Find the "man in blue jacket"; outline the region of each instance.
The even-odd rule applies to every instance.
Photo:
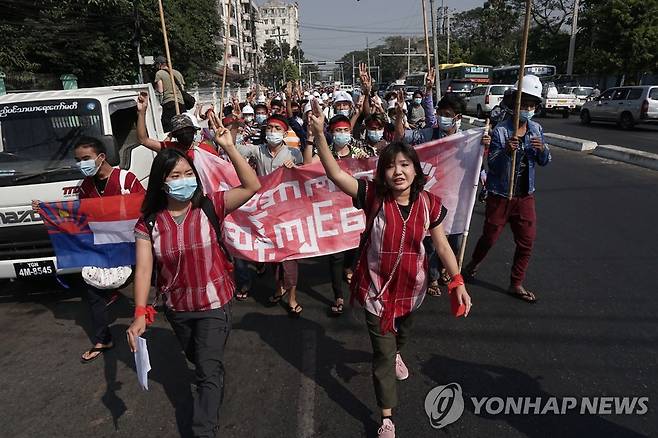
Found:
[[[486,185],[489,195],[486,200],[485,220],[483,233],[477,244],[470,262],[463,271],[467,277],[474,277],[481,263],[500,235],[506,224],[510,224],[516,245],[511,274],[509,292],[513,296],[528,302],[536,302],[536,296],[522,285],[524,280],[536,234],[535,189],[535,174],[536,166],[546,166],[551,160],[550,149],[545,145],[542,126],[531,120],[537,107],[541,102],[542,84],[537,76],[527,75],[523,78],[518,134],[514,136],[513,118],[509,118],[497,125],[491,135],[492,139],[488,154],[488,164],[489,170]],[[516,148],[515,175],[512,182],[510,176],[512,162],[512,152]],[[508,199],[510,184],[514,185],[512,198]],[[515,85],[515,94],[519,90]]]

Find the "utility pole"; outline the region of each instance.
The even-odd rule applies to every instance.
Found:
[[[239,69],[238,73],[243,74],[243,50],[244,52],[243,43],[243,38],[241,38],[242,34],[241,26],[241,22],[242,14],[240,8],[239,10],[240,4],[239,6],[238,0],[236,0],[234,8],[235,12],[236,33],[236,37],[237,41],[239,64]]]
[[[574,0],[574,9],[573,13],[570,39],[569,48],[567,70],[567,75],[573,75],[573,70],[575,46],[577,29],[577,25],[579,4],[579,0]]]
[[[447,48],[446,59],[446,63],[450,63],[450,38],[451,34],[450,27],[450,12],[447,7],[446,10],[446,15],[447,29],[446,27],[447,33]]]
[[[370,56],[369,47],[368,38],[366,37],[367,55],[367,70],[369,74],[370,72]]]
[[[430,0],[430,12],[432,24],[433,46],[434,57],[435,79],[435,89],[436,97],[435,101],[438,102],[441,98],[439,66],[438,44],[437,35],[437,26],[436,15],[435,0]]]
[[[352,84],[354,87],[355,83],[355,57],[356,56],[352,55]]]
[[[286,83],[285,65],[285,62],[282,49],[281,36],[280,26],[277,26],[277,37],[279,44],[280,54],[282,66],[283,85],[284,84]]]
[[[410,75],[410,62],[411,58],[410,54],[411,46],[411,39],[409,36],[408,40],[407,55],[407,75]]]

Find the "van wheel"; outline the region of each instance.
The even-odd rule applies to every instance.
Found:
[[[589,124],[591,122],[591,118],[588,110],[584,109],[582,111],[581,109],[580,117],[581,123],[585,125]]]
[[[619,125],[622,129],[626,129],[626,130],[630,129],[635,125],[634,120],[632,116],[629,112],[624,112],[626,113],[622,113],[619,123]]]
[[[569,118],[570,113],[569,110],[564,110],[562,114],[562,118],[565,118],[563,119]]]
[[[480,106],[478,103],[476,111],[476,117],[479,119],[483,119],[485,115],[484,114],[482,110],[481,104]]]

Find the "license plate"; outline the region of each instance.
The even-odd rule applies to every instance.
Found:
[[[566,104],[566,100],[559,100],[558,103],[561,104]]]
[[[54,263],[52,260],[44,260],[40,261],[18,263],[14,263],[14,267],[16,274],[17,278],[24,278],[44,276],[50,276],[55,275],[56,271]]]

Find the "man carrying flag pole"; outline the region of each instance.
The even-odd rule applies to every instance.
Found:
[[[85,176],[80,186],[79,193],[79,199],[87,199],[117,196],[133,193],[145,193],[143,186],[134,174],[125,170],[112,167],[106,160],[106,151],[102,141],[92,137],[81,137],[74,146],[74,156],[81,173]],[[109,327],[107,307],[119,297],[118,291],[110,289],[101,289],[85,283],[87,297],[91,312],[92,328],[92,341],[93,347],[83,353],[80,359],[82,363],[87,363],[97,359],[102,353],[114,347]],[[65,255],[59,251],[57,238],[51,237],[57,253],[59,267],[81,267],[84,262],[88,262],[93,257],[81,251],[78,245],[74,244],[70,247],[72,255]],[[38,210],[46,223],[50,225],[56,219],[49,204],[39,207],[39,201],[32,201],[33,209]],[[94,234],[90,223],[86,222],[78,225],[88,234]],[[62,260],[66,257],[65,262],[69,266],[63,266]],[[76,264],[76,255],[81,262]],[[106,268],[115,266],[98,266]],[[65,233],[60,233],[63,238]]]

